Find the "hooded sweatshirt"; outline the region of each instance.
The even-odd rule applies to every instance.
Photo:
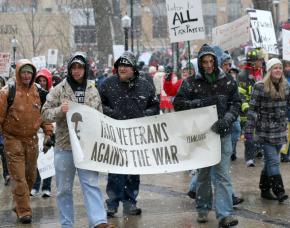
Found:
[[[18,138],[25,140],[30,140],[37,132],[42,123],[42,120],[40,112],[41,106],[41,102],[38,90],[34,82],[36,74],[36,68],[30,61],[26,59],[22,59],[17,62],[16,67],[16,92],[15,97],[13,103],[9,109],[9,111],[7,102],[8,92],[8,86],[3,87],[3,88],[0,92],[0,125],[2,129],[4,135],[11,135]],[[30,84],[28,88],[22,83],[20,75],[20,70],[23,66],[28,64],[32,66],[34,72]],[[45,134],[51,134],[53,129],[52,124],[44,123],[43,127]]]

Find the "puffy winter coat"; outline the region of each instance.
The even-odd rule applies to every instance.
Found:
[[[240,99],[236,82],[234,80],[230,75],[225,74],[222,70],[217,67],[217,58],[213,50],[206,45],[205,50],[201,49],[199,53],[198,62],[199,69],[199,73],[195,77],[191,76],[184,80],[174,100],[174,107],[176,111],[202,107],[212,105],[216,105],[219,119],[227,118],[227,121],[233,123],[238,116],[240,109],[241,102]],[[201,57],[206,54],[210,54],[214,56],[216,66],[215,67],[216,81],[212,84],[207,81],[203,75],[204,73],[203,69],[201,69]]]
[[[118,75],[113,75],[115,76],[110,77],[101,85],[100,92],[101,97],[102,101],[104,114],[116,119],[122,120],[154,115],[159,114],[159,102],[155,94],[155,90],[151,84],[146,80],[136,75],[133,80],[127,81],[125,82],[120,80]]]

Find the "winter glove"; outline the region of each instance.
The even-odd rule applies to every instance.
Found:
[[[211,128],[215,133],[220,134],[221,137],[223,137],[227,135],[230,131],[231,126],[230,125],[228,121],[224,119],[221,119],[217,121],[213,124]]]
[[[244,136],[247,141],[253,141],[253,135],[250,133],[245,133]]]
[[[54,143],[53,136],[47,135],[46,134],[43,142],[43,152],[46,153],[53,145],[54,147]]]

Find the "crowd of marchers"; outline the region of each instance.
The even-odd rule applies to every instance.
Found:
[[[181,69],[175,70],[172,65],[159,65],[157,58],[154,65],[147,66],[137,60],[133,53],[126,51],[115,61],[112,71],[107,68],[98,76],[92,67],[85,54],[80,52],[73,54],[67,64],[67,68],[62,78],[45,68],[39,70],[27,59],[19,60],[9,79],[0,78],[1,89],[0,94],[0,148],[3,170],[4,185],[10,185],[13,198],[13,210],[17,216],[17,222],[25,224],[32,223],[32,209],[30,205],[30,198],[41,193],[42,197],[50,197],[52,178],[56,184],[56,198],[59,215],[59,221],[62,227],[73,227],[74,223],[73,189],[75,176],[77,172],[83,194],[89,227],[106,228],[114,228],[114,224],[108,222],[108,217],[114,217],[121,202],[124,215],[139,216],[143,210],[136,206],[140,183],[140,176],[108,173],[106,190],[107,197],[105,201],[98,183],[99,172],[77,168],[74,163],[66,118],[66,114],[70,108],[69,102],[74,102],[89,106],[114,119],[123,120],[163,114],[214,105],[217,107],[218,120],[210,128],[221,138],[221,161],[216,165],[192,171],[192,178],[188,193],[189,197],[195,199],[197,212],[197,223],[208,223],[208,212],[214,208],[220,227],[236,226],[239,222],[233,211],[233,206],[245,201],[236,195],[233,188],[229,170],[232,162],[236,160],[236,145],[240,139],[244,144],[245,167],[255,167],[255,160],[263,158],[264,164],[258,185],[261,192],[261,199],[277,201],[282,204],[288,197],[284,189],[283,179],[280,170],[280,162],[289,162],[288,126],[290,95],[288,80],[290,81],[290,62],[277,58],[265,59],[264,52],[258,48],[249,48],[243,61],[235,65],[228,51],[221,51],[220,47],[204,44],[194,59],[189,59],[181,64]],[[55,176],[41,180],[37,167],[37,160],[39,153],[45,153],[52,148],[54,152]]]

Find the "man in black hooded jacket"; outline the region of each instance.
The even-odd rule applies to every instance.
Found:
[[[117,74],[105,80],[101,86],[100,91],[103,107],[104,114],[116,119],[121,120],[130,119],[159,114],[159,102],[155,94],[155,88],[147,80],[142,77],[140,77],[137,68],[136,59],[133,53],[126,51],[117,60],[114,65],[117,70]],[[139,191],[140,177],[139,175],[131,175],[109,174],[106,190],[109,198],[106,202],[108,207],[107,214],[108,216],[112,216],[117,212],[120,200],[123,204],[124,214],[135,215],[141,214],[141,209],[136,207],[136,199]]]
[[[202,107],[216,104],[218,116],[218,120],[213,125],[211,129],[221,136],[221,161],[217,165],[210,167],[200,169],[198,174],[197,183],[196,202],[198,214],[197,222],[204,223],[208,221],[208,213],[212,208],[212,201],[214,197],[214,207],[216,212],[216,216],[219,221],[219,227],[227,227],[237,225],[239,221],[233,216],[232,191],[232,186],[229,172],[230,164],[230,159],[232,151],[231,136],[231,127],[233,123],[237,118],[240,108],[240,100],[237,85],[233,78],[225,73],[219,68],[216,53],[209,45],[205,44],[201,48],[198,54],[198,65],[199,73],[194,77],[190,77],[184,80],[174,100],[174,107],[176,111]],[[213,198],[212,191],[212,183],[214,186],[215,191]]]

